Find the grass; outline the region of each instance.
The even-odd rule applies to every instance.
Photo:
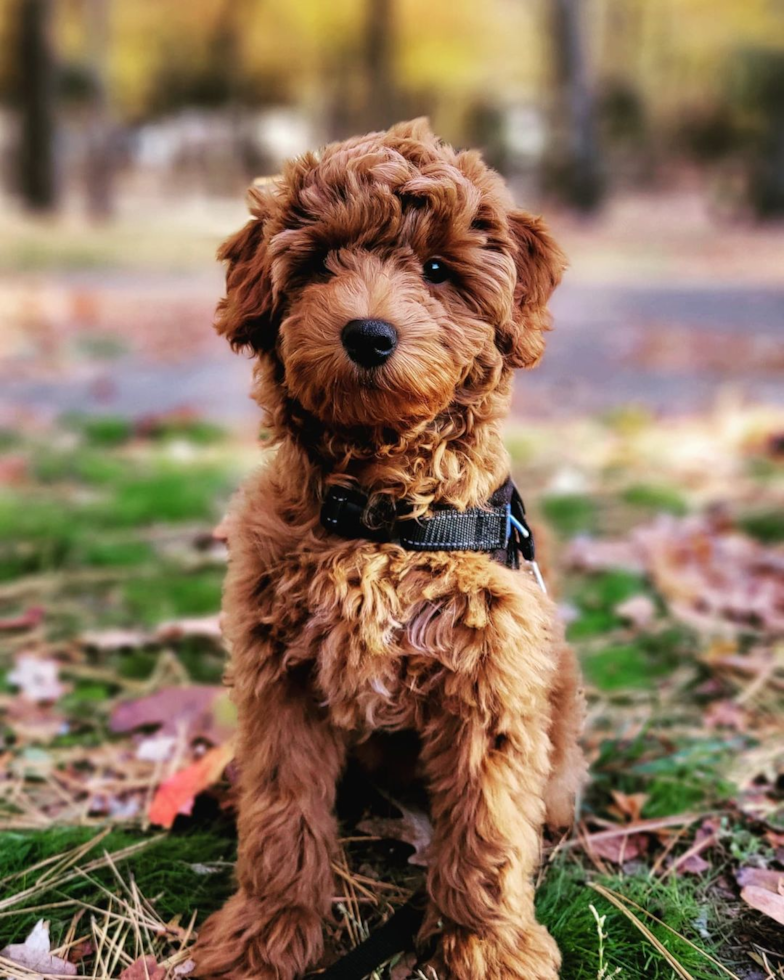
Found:
[[[135,949],[123,897],[133,882],[163,922],[178,922],[175,930],[152,939],[154,953],[172,968],[188,952],[190,916],[198,908],[194,928],[230,891],[235,835],[223,791],[199,797],[192,817],[179,816],[173,830],[119,867],[123,885],[107,863],[84,877],[46,883],[29,902],[3,909],[4,897],[41,880],[37,863],[85,844],[104,822],[109,832],[94,852],[118,851],[153,838],[144,828],[145,796],[170,770],[135,759],[141,737],[112,734],[109,722],[118,701],[147,696],[165,686],[219,684],[225,656],[216,640],[191,634],[165,641],[155,638],[159,623],[216,614],[225,570],[223,554],[209,545],[211,531],[238,479],[236,460],[243,452],[221,428],[183,414],[133,425],[118,417],[71,416],[48,437],[8,436],[5,448],[27,460],[26,480],[0,491],[0,620],[37,605],[45,610],[43,623],[29,631],[0,630],[0,699],[13,693],[6,674],[17,652],[33,648],[58,661],[65,692],[23,724],[11,717],[0,729],[0,747],[14,776],[0,788],[22,787],[33,811],[46,817],[38,830],[0,830],[0,879],[24,872],[0,890],[0,944],[22,940],[42,914],[52,922],[52,947],[69,936],[79,909],[106,909],[125,938],[114,945],[83,916],[78,922],[105,952],[84,969],[117,976]],[[699,876],[666,874],[665,849],[673,838],[651,831],[641,855],[620,865],[607,858],[598,866],[578,839],[556,850],[537,896],[538,912],[564,950],[564,980],[601,980],[680,977],[672,959],[695,980],[726,976],[703,953],[735,970],[751,935],[770,948],[770,938],[732,892],[732,871],[740,865],[778,866],[761,817],[744,812],[742,787],[733,783],[746,755],[765,746],[754,719],[759,708],[765,727],[775,712],[775,685],[748,692],[749,680],[713,670],[708,640],[675,617],[650,575],[621,570],[566,573],[560,599],[571,612],[567,635],[579,652],[589,693],[592,779],[583,799],[581,834],[618,826],[617,794],[639,795],[642,820],[685,820],[671,854],[682,855],[695,840],[695,813],[715,813],[719,829],[708,872]],[[533,431],[518,436],[513,455],[542,470],[520,481],[561,543],[580,533],[612,537],[662,511],[683,515],[692,500],[657,457],[656,478],[605,457],[588,493],[546,494],[553,477],[537,459],[542,436]],[[422,873],[408,864],[409,845],[359,835],[353,824],[374,807],[371,793],[360,816],[343,819],[346,861],[330,942],[344,950],[416,888]],[[64,826],[51,774],[90,781],[119,807],[113,817],[97,808],[90,827]],[[775,506],[764,495],[779,492],[773,479],[756,491],[754,511],[740,509],[742,527],[764,542],[779,541]],[[749,730],[707,729],[703,718],[706,705],[740,698]],[[653,616],[644,626],[631,623],[618,607],[641,595],[652,602]],[[25,827],[28,811],[0,794],[0,822]],[[649,424],[641,418],[617,418],[606,429],[630,441]],[[86,644],[85,631],[124,631],[130,639],[117,647]],[[744,638],[731,650],[742,658],[750,645]],[[104,969],[116,952],[116,970]],[[138,811],[121,809],[136,799]],[[388,969],[373,980],[388,980]]]
[[[650,878],[645,869],[628,875],[590,874],[573,861],[561,860],[551,867],[537,893],[537,912],[558,942],[564,957],[562,974],[570,980],[596,980],[600,965],[597,923],[591,905],[606,918],[603,928],[606,938],[603,944],[607,978],[617,969],[621,978],[650,978],[668,980],[673,976],[672,968],[650,943],[641,940],[640,932],[625,914],[588,887],[589,881],[635,902],[662,920],[664,925],[657,924],[638,911],[638,916],[651,930],[658,940],[696,980],[712,980],[722,975],[704,955],[666,927],[688,939],[706,953],[726,962],[728,950],[710,881],[701,882],[672,876],[663,881]]]
[[[208,833],[171,834],[165,837],[124,830],[111,830],[89,855],[90,859],[148,841],[153,841],[135,853],[126,869],[118,865],[126,874],[130,873],[142,894],[154,901],[156,910],[165,922],[178,917],[185,922],[197,908],[200,920],[220,905],[231,890],[231,863],[236,855],[233,831],[224,824]],[[79,876],[70,881],[42,888],[34,897],[35,906],[70,901],[74,903],[38,911],[10,913],[0,905],[0,948],[9,943],[22,942],[43,912],[50,922],[53,949],[62,940],[78,905],[104,906],[106,898],[101,886],[114,891],[118,884],[109,866],[91,873],[91,882]],[[25,873],[28,869],[47,859],[61,856],[95,838],[98,832],[95,828],[74,828],[60,827],[37,833],[0,832],[0,881],[7,881],[1,893],[6,902],[11,894],[38,884],[42,872]]]
[[[683,494],[676,488],[664,485],[648,484],[634,484],[626,489],[622,495],[622,499],[627,503],[647,511],[671,513],[677,516],[682,516],[688,512],[688,504]]]

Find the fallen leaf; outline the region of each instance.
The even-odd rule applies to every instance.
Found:
[[[197,795],[217,782],[234,754],[234,745],[230,742],[210,750],[199,760],[174,774],[157,788],[148,813],[148,818],[152,824],[170,828],[179,814],[187,815],[191,813]]]
[[[638,629],[643,629],[652,623],[656,615],[656,605],[648,595],[639,594],[629,598],[615,607],[615,613],[623,620],[629,623]]]
[[[392,818],[372,817],[357,824],[357,829],[369,835],[403,842],[414,847],[414,852],[408,859],[409,864],[425,867],[428,865],[427,852],[432,839],[433,829],[428,815],[423,811],[410,809],[393,800],[394,805],[401,813],[401,818]]]
[[[647,794],[642,793],[628,794],[618,790],[610,791],[614,801],[607,809],[614,816],[626,821],[635,822],[641,819],[642,811],[649,798]]]
[[[711,728],[729,728],[744,733],[747,729],[746,711],[736,702],[726,699],[710,703],[704,713],[704,723]]]
[[[159,735],[150,736],[140,741],[137,747],[136,754],[137,759],[156,763],[166,761],[172,756],[177,740],[175,736],[158,734]]]
[[[22,696],[35,703],[56,701],[66,690],[59,680],[60,665],[52,659],[41,658],[31,654],[19,654],[15,660],[15,667],[8,675],[8,682],[19,688]]]
[[[43,607],[37,606],[29,608],[19,616],[0,619],[0,631],[12,631],[30,629],[34,628],[42,622],[44,615],[44,611]]]
[[[622,865],[629,861],[637,859],[647,852],[649,848],[649,840],[646,834],[621,834],[617,836],[595,840],[590,840],[590,851],[600,858],[617,865]]]
[[[75,965],[51,954],[50,949],[49,923],[41,918],[37,923],[23,944],[11,944],[0,951],[1,956],[39,974],[60,974],[75,975],[77,970]]]
[[[690,855],[679,861],[670,863],[676,863],[676,873],[681,875],[682,873],[699,875],[703,874],[710,869],[711,866],[709,862],[702,858],[700,854],[694,854]]]
[[[186,976],[193,972],[196,965],[194,959],[186,959],[181,963],[174,967],[172,972],[176,976]]]
[[[155,639],[162,641],[173,641],[188,637],[204,638],[218,640],[222,638],[219,613],[211,616],[185,618],[174,620],[160,624],[155,632]]]
[[[751,907],[784,926],[784,895],[774,893],[765,888],[754,885],[748,885],[741,890],[741,898]]]
[[[166,969],[163,967],[159,967],[154,956],[150,955],[146,955],[135,960],[120,973],[119,980],[154,980],[163,980],[166,974]]]
[[[216,723],[214,708],[218,698],[225,693],[225,688],[215,685],[191,685],[178,687],[167,687],[145,697],[120,702],[114,709],[110,718],[110,730],[115,733],[128,732],[138,728],[156,725],[160,726],[159,734],[175,735],[183,731],[192,737],[198,734],[207,737],[215,733]]]
[[[391,968],[390,975],[390,980],[408,980],[414,973],[418,959],[417,954],[412,952],[402,954],[401,959]]]
[[[150,635],[140,630],[120,629],[109,629],[98,631],[88,631],[81,635],[82,643],[87,647],[101,651],[111,651],[125,649],[135,649],[147,645],[150,641]]]
[[[72,946],[68,949],[68,957],[69,961],[75,964],[80,962],[87,957],[92,956],[95,952],[95,947],[93,941],[86,939]]]
[[[784,872],[780,871],[750,867],[740,867],[735,876],[738,883],[742,888],[749,886],[764,888],[776,894],[784,895]]]

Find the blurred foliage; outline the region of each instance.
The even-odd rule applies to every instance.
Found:
[[[255,105],[306,103],[315,111],[325,110],[324,101],[357,101],[364,83],[362,52],[366,22],[372,11],[368,0],[336,0],[328,5],[315,0],[189,0],[109,0],[108,53],[113,107],[127,121],[140,120],[183,105],[217,105],[233,99]],[[733,59],[746,50],[755,59],[784,50],[784,13],[778,0],[631,0],[597,0],[589,24],[589,37],[611,138],[639,135],[645,120],[687,118],[726,99],[726,79]],[[466,110],[485,101],[500,103],[541,98],[549,87],[552,57],[545,38],[548,0],[473,2],[469,0],[436,0],[426,5],[407,0],[395,4],[393,48],[396,85],[409,96],[417,92],[424,108],[442,113],[448,126],[460,127],[465,120],[455,118],[452,99],[459,95]],[[60,0],[54,5],[65,92],[75,101],[90,94],[89,47],[85,13],[89,0]],[[0,4],[0,45],[13,46],[19,0]],[[13,58],[0,60],[0,94],[8,96],[13,87]]]

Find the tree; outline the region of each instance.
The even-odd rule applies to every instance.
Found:
[[[568,203],[582,210],[589,211],[599,204],[602,194],[602,181],[595,127],[593,96],[587,63],[584,35],[583,6],[580,0],[549,0],[550,5],[555,87],[552,158],[555,187]]]
[[[52,210],[57,204],[55,109],[56,78],[51,31],[52,0],[20,0],[19,11],[20,20],[18,45],[21,124],[19,163],[19,186],[23,199],[31,209],[42,211]]]

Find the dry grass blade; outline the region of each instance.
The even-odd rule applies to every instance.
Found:
[[[4,957],[0,956],[0,968],[4,977],[12,978],[12,980],[39,980],[44,977],[48,980],[75,980],[71,974],[64,974],[48,973],[42,974],[38,971],[26,968],[15,962]]]
[[[704,850],[712,846],[716,843],[718,835],[714,833],[700,841],[696,842],[671,864],[671,865],[661,876],[662,881],[675,872],[692,857],[699,855]]]
[[[56,872],[51,866],[64,865],[60,870],[78,860],[104,839],[109,832],[111,828],[106,828],[89,841],[72,849],[64,854],[58,854],[42,860],[31,866],[14,873],[0,880],[0,888],[21,877],[29,875],[44,868],[48,869],[38,880],[38,884]]]
[[[105,856],[91,861],[81,869],[77,868],[70,872],[54,877],[0,900],[0,911],[13,907],[40,893],[57,889],[64,884],[76,879],[86,873],[106,867],[112,859],[116,862],[125,860],[145,848],[163,839],[163,834],[134,844],[113,853],[108,862]]]
[[[702,956],[733,980],[741,980],[737,975],[704,950],[640,905],[632,900],[613,891],[595,883],[589,883],[588,886],[597,892],[631,919],[644,934],[648,933],[652,935],[636,917],[632,915],[628,906],[632,907],[649,917]],[[655,944],[658,949],[661,945],[654,936]],[[666,950],[663,954],[670,961],[668,952]]]

